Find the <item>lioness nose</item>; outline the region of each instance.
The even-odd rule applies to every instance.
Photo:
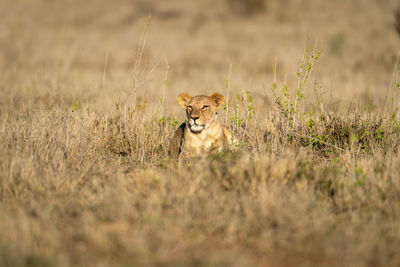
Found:
[[[191,119],[193,119],[195,121],[200,118],[198,117],[192,117],[191,115]]]

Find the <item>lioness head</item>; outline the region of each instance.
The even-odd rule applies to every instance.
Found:
[[[221,108],[224,103],[224,96],[218,93],[215,93],[210,96],[206,96],[202,95],[192,97],[185,93],[183,93],[178,96],[178,102],[186,111],[186,119],[189,129],[194,133],[199,133],[205,129],[207,129],[212,123],[216,121],[217,117],[217,111]]]

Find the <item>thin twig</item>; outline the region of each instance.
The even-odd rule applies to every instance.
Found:
[[[111,106],[112,101],[110,99],[107,95],[106,90],[106,75],[108,63],[109,48],[107,48],[105,58],[103,71],[102,84],[102,89],[109,105]]]
[[[166,58],[167,69],[165,75],[163,84],[162,89],[162,95],[161,106],[162,110],[161,111],[161,117],[163,117],[164,109],[165,93],[165,92],[167,85],[168,81],[168,77],[169,67],[168,61]]]
[[[229,67],[229,71],[228,76],[226,83],[226,124],[228,123],[229,111],[229,92],[231,81],[232,66],[232,62]]]
[[[143,80],[139,82],[140,79],[143,75],[145,71],[146,67],[147,66],[144,66],[142,71],[139,70],[142,66],[142,59],[147,38],[147,34],[150,27],[151,19],[151,15],[149,15],[146,20],[144,28],[139,40],[139,46],[136,51],[136,53],[133,71],[132,79],[133,79],[132,83],[132,87],[128,92],[123,103],[125,105],[128,99],[132,92],[134,93],[135,105],[136,107],[137,103],[137,90],[147,79]]]
[[[389,87],[387,88],[386,97],[385,109],[386,113],[388,111],[389,101],[389,92],[393,85],[397,71],[398,71],[398,66],[400,54],[400,51],[398,51],[395,64],[394,67],[392,75],[392,79],[390,81]],[[393,98],[395,93],[396,92],[393,92]]]

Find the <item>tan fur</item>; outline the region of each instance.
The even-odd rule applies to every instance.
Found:
[[[230,145],[236,143],[236,141],[231,132],[221,124],[218,118],[217,111],[224,105],[224,96],[218,93],[215,93],[210,96],[201,95],[192,97],[185,93],[183,93],[178,96],[178,102],[186,111],[186,120],[176,131],[171,141],[169,152],[170,156],[177,159],[182,158],[188,158],[199,155],[205,152],[216,150],[221,150],[224,145]]]

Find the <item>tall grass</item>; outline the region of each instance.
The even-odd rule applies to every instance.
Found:
[[[349,108],[349,112],[342,115],[323,109],[307,115],[299,107],[301,100],[299,87],[293,90],[284,85],[282,90],[283,98],[295,94],[296,102],[284,102],[277,94],[275,108],[268,118],[262,105],[255,108],[250,91],[230,100],[233,109],[228,121],[240,141],[240,148],[234,152],[227,151],[195,160],[187,164],[179,164],[166,157],[169,139],[179,122],[171,116],[159,117],[162,108],[159,104],[128,107],[126,114],[117,103],[112,116],[106,116],[84,107],[54,106],[48,110],[34,109],[12,115],[6,112],[1,112],[0,215],[0,265],[10,266],[165,265],[272,265],[285,266],[300,265],[359,266],[376,265],[395,266],[399,264],[399,208],[400,182],[398,168],[400,161],[398,154],[400,131],[397,117],[372,116],[373,112],[356,104]]]
[[[255,63],[239,65],[236,61],[230,65],[228,74],[225,66],[230,63],[220,51],[211,54],[213,58],[219,55],[224,61],[218,73],[218,60],[197,62],[194,56],[189,63],[168,57],[166,70],[146,58],[148,20],[138,48],[125,77],[115,70],[117,53],[111,48],[92,66],[90,53],[81,58],[71,58],[63,77],[57,71],[51,72],[56,60],[34,62],[21,54],[17,69],[10,58],[0,57],[0,66],[11,65],[0,76],[0,250],[0,266],[326,266],[398,266],[400,262],[400,188],[399,157],[400,133],[398,91],[399,69],[396,60],[387,92],[387,102],[379,100],[369,105],[360,96],[349,102],[339,102],[324,92],[326,88],[313,75],[323,70],[324,53],[320,54],[317,46],[307,47],[300,55],[296,71],[286,74],[285,57],[269,67],[264,91],[253,86],[239,74],[254,67]],[[226,106],[219,117],[234,133],[239,141],[238,150],[209,154],[186,163],[176,162],[168,158],[167,151],[170,139],[183,117],[174,96],[183,87],[190,93],[205,87],[210,80],[198,82],[192,71],[213,66],[212,77],[221,81],[220,92],[226,91]],[[203,42],[195,32],[189,46]],[[20,55],[13,50],[20,48],[7,46],[11,55]],[[243,60],[249,51],[246,47],[240,55]],[[358,74],[355,70],[349,77],[355,80]],[[42,72],[34,72],[32,68],[43,68]],[[148,93],[156,87],[157,95]],[[207,33],[207,43],[213,40]],[[26,61],[33,65],[19,64]],[[20,27],[10,22],[11,27]]]

